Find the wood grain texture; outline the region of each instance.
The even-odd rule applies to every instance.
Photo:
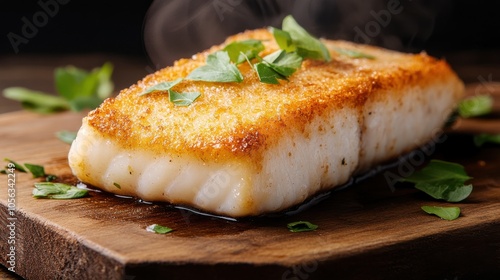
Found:
[[[461,135],[444,135],[436,149],[418,151],[401,164],[330,195],[317,204],[296,214],[231,221],[200,215],[163,204],[148,204],[93,191],[88,198],[69,200],[48,200],[31,198],[33,183],[39,181],[26,174],[16,172],[16,273],[27,279],[295,279],[498,279],[500,271],[500,149],[497,145],[474,149],[470,137]],[[48,173],[56,174],[65,182],[77,183],[68,168],[66,157],[70,147],[53,136],[57,130],[78,130],[83,115],[72,113],[43,116],[25,112],[17,112],[0,115],[0,155],[17,161],[44,165]],[[455,204],[462,208],[462,216],[454,221],[446,221],[426,214],[419,208],[423,205],[450,205],[443,202],[433,200],[406,184],[391,184],[390,175],[403,175],[424,166],[425,162],[421,156],[427,153],[432,157],[463,163],[473,179],[474,191],[466,201]],[[1,175],[0,206],[2,221],[0,245],[0,262],[7,267],[8,237],[7,220],[7,176]],[[320,226],[315,232],[292,233],[287,230],[286,223],[305,219]],[[175,231],[164,236],[148,232],[144,228],[154,223],[171,227]]]

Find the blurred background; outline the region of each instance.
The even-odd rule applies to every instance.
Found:
[[[299,23],[315,35],[331,39],[340,39],[375,45],[407,52],[419,52],[423,50],[432,55],[447,59],[466,82],[473,83],[482,80],[499,80],[500,20],[498,13],[499,4],[495,1],[478,0],[474,1],[375,0],[367,1],[355,0],[180,0],[104,1],[86,0],[22,0],[18,1],[3,1],[0,5],[1,36],[0,53],[0,89],[12,86],[21,86],[48,92],[54,92],[53,71],[55,67],[73,65],[89,70],[109,60],[115,66],[113,76],[116,90],[127,87],[156,69],[170,65],[178,58],[185,57],[219,43],[227,36],[244,30],[272,25],[280,28],[282,17],[292,13]],[[20,105],[0,97],[0,113],[20,109]]]

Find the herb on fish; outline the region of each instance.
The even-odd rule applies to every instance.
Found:
[[[72,142],[76,139],[77,133],[78,132],[72,131],[67,131],[63,130],[65,131],[60,131],[56,132],[56,137],[63,142],[68,144],[72,144]]]
[[[334,48],[335,51],[340,54],[351,58],[358,58],[375,59],[375,56],[371,55],[355,50],[346,49],[338,48]]]
[[[84,197],[88,194],[88,190],[77,188],[77,187],[62,183],[44,182],[35,183],[35,188],[32,193],[35,198],[61,199],[71,199]]]
[[[292,45],[285,46],[285,50],[291,49],[297,52],[301,57],[305,58],[309,58],[327,61],[331,60],[329,52],[325,45],[318,39],[309,34],[304,28],[299,25],[291,15],[284,17],[282,24],[282,30],[288,33],[292,41]],[[281,38],[283,33],[279,32],[273,32],[273,34],[279,34],[280,37],[276,40],[284,41],[288,42],[288,38]]]
[[[243,77],[241,73],[235,64],[231,63],[231,61],[227,51],[218,51],[214,53],[207,56],[206,64],[197,68],[189,74],[186,78],[187,79],[198,81],[215,82],[243,82]]]
[[[174,86],[178,84],[184,79],[181,78],[179,78],[175,80],[170,82],[170,81],[163,82],[148,88],[147,90],[140,94],[140,95],[144,95],[157,91],[170,91]]]
[[[443,219],[448,220],[453,220],[457,219],[460,215],[461,211],[459,207],[449,207],[429,206],[422,206],[421,209],[426,212],[426,213],[435,215]]]
[[[121,185],[115,182],[113,184],[116,188],[121,189]]]
[[[192,104],[201,94],[198,92],[184,92],[182,93],[171,90],[169,92],[169,99],[174,105],[179,106],[188,106]]]
[[[471,184],[465,185],[466,181],[472,178],[467,175],[463,166],[455,163],[448,162],[437,160],[432,160],[429,164],[421,170],[414,173],[408,177],[402,179],[402,181],[414,183],[416,188],[424,192],[437,199],[442,199],[449,202],[458,202],[463,200],[469,196],[473,188]]]
[[[245,62],[245,60],[251,60],[257,57],[260,52],[264,50],[264,46],[261,41],[257,40],[249,39],[251,40],[237,41],[233,42],[227,45],[223,50],[227,52],[230,58],[233,63],[238,64]]]
[[[288,229],[292,232],[299,232],[312,231],[317,229],[318,227],[318,226],[309,222],[305,221],[296,221],[298,222],[294,222],[287,224]]]

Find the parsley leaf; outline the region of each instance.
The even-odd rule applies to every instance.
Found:
[[[309,222],[305,221],[296,221],[298,222],[294,222],[287,224],[288,229],[292,232],[299,232],[312,231],[317,229],[318,227],[318,226]]]
[[[61,111],[70,110],[70,105],[64,98],[56,96],[51,95],[51,94],[33,90],[22,87],[10,87],[3,90],[4,97],[13,100],[21,102],[22,107],[27,110],[42,114],[47,114]]]
[[[146,228],[147,231],[152,232],[159,234],[165,234],[173,231],[174,230],[168,227],[164,226],[163,226],[156,224],[152,224]]]
[[[279,84],[278,78],[279,79],[286,80],[286,77],[285,77],[274,70],[268,64],[262,62],[254,64],[255,71],[257,72],[260,81],[264,83],[273,84]]]
[[[301,66],[303,58],[297,54],[293,52],[291,53],[287,53],[284,51],[277,51],[267,56],[263,59],[273,70],[286,77],[291,75]]]
[[[473,141],[476,146],[479,147],[485,144],[485,143],[489,143],[500,144],[500,134],[487,134],[483,133],[483,134],[474,135]]]
[[[241,73],[237,67],[230,61],[230,57],[226,51],[218,51],[208,55],[206,65],[201,66],[197,68],[189,74],[186,78],[191,80],[213,82],[243,82],[243,77]]]
[[[78,188],[67,184],[61,183],[43,182],[35,183],[35,188],[32,193],[33,197],[38,198],[61,199],[67,199],[80,198],[85,196],[88,194],[88,190]]]
[[[334,48],[335,51],[342,55],[352,58],[360,58],[375,59],[375,56],[364,53],[356,50],[352,50],[339,48]]]
[[[109,63],[105,63],[102,67],[96,68],[89,72],[88,71],[71,66],[56,68],[54,72],[54,81],[58,96],[43,92],[20,87],[11,87],[3,90],[3,95],[7,98],[21,102],[24,109],[44,114],[48,114],[67,110],[80,111],[86,108],[93,109],[102,103],[103,100],[110,96],[113,90],[113,84],[110,78],[114,67]]]
[[[290,15],[285,17],[282,23],[282,27],[283,31],[288,32],[291,38],[293,43],[296,47],[296,50],[299,55],[304,58],[309,58],[322,60],[327,61],[331,61],[330,55],[328,50],[322,42],[310,34],[296,22],[294,18]]]
[[[470,97],[463,100],[459,103],[457,111],[458,111],[459,115],[465,118],[473,117],[488,114],[492,111],[493,105],[493,97],[486,95],[479,95]]]
[[[460,215],[461,211],[459,207],[450,207],[430,206],[422,206],[421,209],[426,212],[426,213],[435,215],[443,219],[448,220],[453,220],[457,219]]]
[[[57,138],[65,143],[70,144],[76,139],[77,134],[78,133],[74,131],[70,131],[62,130],[64,131],[60,131],[56,132],[56,136]]]
[[[10,159],[6,158],[4,158],[4,161],[8,162],[12,164],[13,164],[15,169],[20,172],[27,173],[27,169],[22,165]]]
[[[33,164],[25,163],[24,165],[32,174],[34,179],[35,178],[43,177],[47,176],[46,174],[43,166]]]
[[[432,160],[429,164],[421,170],[414,173],[408,177],[402,179],[402,181],[414,183],[416,188],[424,192],[437,199],[442,199],[451,202],[458,202],[463,200],[469,196],[472,191],[472,185],[465,185],[465,182],[471,178],[466,173],[463,167],[459,164],[436,160]]]
[[[227,52],[230,58],[233,63],[238,64],[245,62],[246,58],[250,60],[256,58],[261,51],[264,50],[264,46],[261,41],[257,40],[249,39],[251,40],[237,41],[233,42],[227,45],[223,50]]]
[[[170,82],[170,81],[163,82],[148,88],[147,90],[140,94],[141,96],[144,95],[157,91],[168,91],[178,84],[184,79],[181,78],[179,78],[175,80]]]
[[[261,82],[265,83],[274,84],[279,84],[278,79],[287,80],[287,77],[293,74],[301,65],[302,61],[302,57],[295,53],[287,53],[283,50],[279,50],[263,58],[262,62],[256,63],[254,66],[255,69]]]
[[[280,48],[281,49],[287,52],[291,52],[296,51],[296,45],[294,44],[292,39],[290,33],[287,32],[273,27],[270,27],[270,31],[273,35],[277,43]]]
[[[171,90],[169,90],[169,100],[177,106],[188,106],[192,104],[201,94],[198,92],[184,92],[182,93]]]

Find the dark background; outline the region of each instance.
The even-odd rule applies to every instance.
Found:
[[[46,22],[26,44],[20,44],[18,54],[35,53],[72,53],[99,52],[148,57],[144,36],[148,9],[153,1],[149,0],[137,1],[123,1],[65,0],[66,4],[60,4],[54,0],[50,0],[59,6],[57,13]],[[402,13],[393,16],[390,22],[370,43],[404,51],[416,51],[425,50],[432,54],[441,55],[451,51],[466,50],[499,49],[500,33],[500,19],[497,1],[434,1],[400,0],[404,8]],[[291,1],[191,0],[165,0],[163,4],[182,6],[175,11],[168,12],[168,8],[156,8],[150,15],[163,9],[163,18],[167,23],[176,22],[180,24],[170,38],[166,38],[169,34],[158,35],[157,40],[174,40],[171,44],[184,51],[178,54],[172,51],[172,56],[180,55],[204,49],[208,46],[219,42],[230,33],[260,24],[263,26],[276,23],[276,17],[281,17],[295,1]],[[336,39],[353,40],[355,35],[353,27],[364,28],[368,22],[374,20],[369,11],[376,12],[386,8],[388,1],[316,1],[301,11],[293,11],[297,20],[316,35]],[[23,16],[31,21],[36,13],[42,10],[37,1],[3,1],[0,5],[0,32],[1,36],[0,55],[16,54],[7,35],[11,32],[22,36]],[[223,22],[215,10],[216,6],[225,8]],[[212,38],[212,42],[197,40],[201,35]],[[181,32],[190,37],[188,41],[177,37]],[[51,1],[40,0],[46,4]],[[189,18],[188,23],[181,23]]]

